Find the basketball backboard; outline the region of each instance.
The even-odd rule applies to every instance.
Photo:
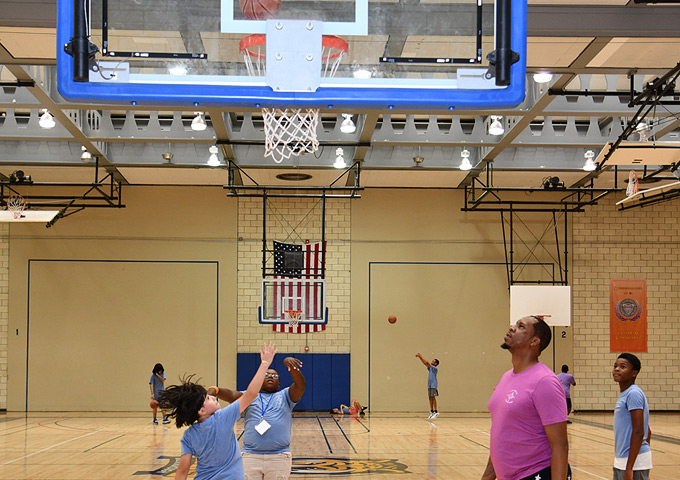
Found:
[[[680,194],[680,181],[678,182],[674,182],[644,190],[641,190],[617,202],[616,205],[622,209],[630,208],[635,206],[639,206],[652,203],[657,203],[666,199],[677,198]]]
[[[285,312],[293,310],[301,312],[300,323],[326,324],[328,320],[328,309],[326,305],[326,286],[325,279],[277,278],[263,278],[262,283],[262,297],[259,312],[259,322],[265,324],[286,323]]]
[[[46,223],[51,221],[59,212],[58,210],[25,210],[19,214],[19,218],[15,218],[14,213],[8,210],[0,210],[0,222],[17,222],[24,223],[29,222]]]
[[[617,147],[605,164],[612,165],[626,165],[630,166],[641,165],[654,165],[658,166],[665,165],[671,165],[680,162],[680,142],[657,142],[623,141]],[[596,158],[595,163],[599,164],[609,152],[615,142],[607,142]]]
[[[169,3],[160,0],[113,2],[94,0],[82,20],[74,20],[76,1],[58,0],[58,85],[61,95],[71,100],[135,104],[164,103],[197,109],[214,105],[250,108],[281,107],[408,109],[454,109],[515,106],[524,99],[526,60],[526,0],[446,0],[434,2],[291,0],[242,0],[203,0]],[[494,66],[511,65],[503,74],[490,73],[487,55],[495,51],[515,52],[514,58],[494,59]],[[498,37],[509,43],[509,48],[500,48],[495,44],[496,6],[509,17]],[[89,36],[91,57],[84,70],[74,58],[84,58],[73,50],[88,52],[76,39],[84,37]]]
[[[541,316],[549,326],[571,326],[571,291],[569,286],[535,285],[512,285],[510,289],[510,323],[514,324],[518,319],[528,316]]]

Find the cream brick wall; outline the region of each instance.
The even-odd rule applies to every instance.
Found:
[[[327,303],[329,310],[329,321],[325,331],[307,334],[274,333],[271,326],[259,324],[257,310],[260,304],[262,269],[262,247],[263,207],[261,198],[239,198],[238,211],[238,324],[237,347],[239,353],[253,353],[258,351],[264,341],[274,341],[281,352],[302,353],[307,344],[310,353],[350,353],[350,208],[348,199],[326,199],[326,228],[327,252],[326,263]],[[267,205],[267,248],[271,249],[273,240],[302,245],[307,239],[312,244],[322,239],[322,208],[320,199],[304,198],[269,198]]]
[[[7,391],[8,369],[8,347],[9,303],[9,223],[0,223],[0,409],[3,410],[7,409]]]
[[[678,314],[680,277],[680,224],[678,220],[680,203],[668,202],[644,208],[618,211],[615,205],[616,198],[608,196],[596,206],[587,208],[585,212],[573,216],[573,289],[574,373],[577,383],[573,393],[575,410],[612,410],[619,394],[618,387],[611,378],[612,365],[618,353],[609,352],[609,287],[611,278],[638,278],[647,279],[648,353],[634,353],[641,359],[642,367],[637,382],[646,393],[653,410],[680,410],[680,318]]]

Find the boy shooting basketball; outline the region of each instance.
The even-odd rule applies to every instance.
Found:
[[[423,358],[421,354],[417,352],[416,356],[428,368],[428,380],[427,385],[430,410],[430,414],[428,419],[438,418],[439,414],[437,409],[438,383],[437,377],[438,371],[439,360],[435,359],[431,362]]]

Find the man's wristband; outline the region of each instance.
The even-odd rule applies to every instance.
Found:
[[[268,364],[269,362],[265,360],[262,360],[261,363],[264,364]]]
[[[215,395],[217,395],[218,394],[220,389],[216,386],[210,386],[208,390],[212,388],[215,389]]]

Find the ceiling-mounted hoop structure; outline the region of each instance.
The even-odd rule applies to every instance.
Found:
[[[566,211],[570,213],[578,213],[583,212],[585,207],[595,204],[606,195],[624,190],[618,187],[618,169],[616,170],[614,188],[594,188],[593,177],[584,187],[560,187],[552,189],[543,188],[499,187],[494,186],[493,177],[493,164],[488,162],[485,166],[486,181],[481,180],[478,176],[472,178],[472,182],[465,186],[465,199],[462,211],[471,212],[516,212],[520,211],[529,212],[557,212]],[[545,194],[538,198],[527,200],[517,200],[514,194],[519,192]]]
[[[31,206],[31,211],[50,210],[60,209],[58,213],[45,224],[46,228],[50,228],[60,219],[74,214],[89,208],[126,208],[122,201],[122,183],[115,179],[115,171],[109,172],[99,179],[100,167],[98,161],[94,164],[94,178],[92,183],[78,182],[15,182],[11,180],[0,180],[0,203],[7,204],[9,198],[15,195],[21,195]],[[78,194],[43,194],[40,187],[52,187],[56,189],[80,189]],[[42,194],[32,196],[29,191],[34,189]]]
[[[639,106],[638,110],[608,151],[597,165],[597,171],[600,171],[616,150],[630,135],[634,133],[643,119],[655,108],[662,103],[662,98],[674,90],[677,80],[680,75],[680,62],[675,67],[662,76],[648,83],[645,89],[631,100],[628,105],[630,107]],[[655,142],[645,142],[652,146]]]
[[[365,188],[360,186],[360,162],[356,161],[348,167],[332,182],[326,186],[315,186],[299,185],[295,186],[279,185],[261,185],[248,175],[246,171],[233,161],[228,159],[228,184],[223,187],[228,190],[227,195],[237,197],[275,197],[298,198],[349,198],[356,199],[361,198],[360,193]],[[342,178],[346,178],[346,183],[354,183],[349,186],[336,185]],[[244,176],[254,184],[250,185],[243,185],[242,180]]]

